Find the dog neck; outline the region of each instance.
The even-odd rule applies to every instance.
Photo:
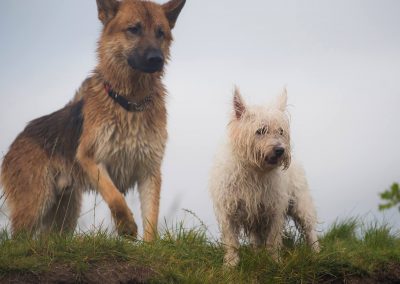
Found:
[[[124,97],[124,96],[120,95],[113,90],[111,85],[109,83],[105,83],[104,85],[106,93],[117,103],[128,112],[141,112],[147,109],[153,102],[153,97],[151,93],[147,96],[141,101],[136,102]]]
[[[163,75],[163,72],[159,72],[151,74],[141,72],[133,70],[116,70],[111,66],[107,69],[103,68],[101,65],[96,68],[95,73],[99,79],[111,86],[113,91],[119,95],[136,101],[141,101],[157,88],[157,87],[161,85],[161,79]]]
[[[116,73],[110,72],[102,72],[100,68],[99,68],[94,71],[94,75],[97,79],[96,81],[103,86],[105,93],[123,108],[130,112],[140,112],[145,110],[150,107],[157,92],[162,84],[161,82],[162,72],[152,74],[148,74],[136,71],[123,73],[123,72]]]

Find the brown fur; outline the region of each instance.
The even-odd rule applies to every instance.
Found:
[[[129,189],[137,185],[140,196],[144,227],[144,240],[152,240],[155,236],[158,219],[159,203],[161,183],[161,167],[167,136],[167,113],[165,105],[166,91],[161,81],[163,70],[153,73],[141,72],[131,67],[126,59],[134,53],[142,57],[148,47],[159,49],[167,60],[169,56],[169,48],[172,41],[171,30],[185,2],[184,0],[172,0],[166,4],[160,5],[146,1],[125,0],[121,2],[114,0],[97,0],[99,17],[104,26],[98,45],[98,64],[92,76],[86,79],[72,101],[61,110],[32,121],[14,141],[4,159],[1,170],[1,178],[11,215],[12,230],[14,234],[22,232],[71,231],[75,229],[80,209],[83,191],[90,189],[98,191],[110,208],[119,233],[136,237],[137,233],[137,226],[123,196]],[[152,96],[152,103],[144,112],[128,112],[108,96],[104,88],[105,82],[109,83],[117,93],[134,102],[139,102],[148,96]],[[142,29],[140,36],[131,34],[127,29],[139,23]],[[157,35],[160,29],[164,30],[162,36]]]

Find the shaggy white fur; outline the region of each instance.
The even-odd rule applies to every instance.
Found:
[[[300,164],[295,161],[291,161],[289,118],[286,110],[287,100],[286,90],[272,103],[266,106],[246,106],[236,88],[234,96],[234,112],[228,127],[228,140],[218,153],[212,170],[210,182],[210,191],[222,235],[222,240],[226,250],[224,261],[225,265],[234,266],[238,264],[239,260],[238,250],[239,244],[239,236],[243,234],[250,239],[251,244],[256,247],[265,245],[275,258],[277,251],[281,245],[285,219],[288,216],[292,217],[295,223],[305,235],[307,243],[317,252],[319,248],[315,227],[317,221],[315,208],[309,192],[308,186],[304,171]]]

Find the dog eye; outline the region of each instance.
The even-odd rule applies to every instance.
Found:
[[[265,135],[267,132],[267,126],[266,128],[265,126],[261,128],[256,131],[256,134],[259,135]]]
[[[157,38],[161,38],[165,36],[165,33],[162,28],[158,28],[156,32],[156,36]]]
[[[282,135],[284,134],[284,132],[283,128],[279,128],[279,134]]]
[[[128,28],[128,31],[131,33],[136,35],[140,33],[141,31],[141,25],[139,24],[135,24],[137,25]]]

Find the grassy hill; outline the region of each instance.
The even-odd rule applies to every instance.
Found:
[[[312,253],[293,229],[289,229],[279,262],[274,262],[264,250],[255,251],[244,244],[240,251],[241,261],[237,269],[227,269],[222,266],[223,252],[221,244],[209,238],[203,228],[185,229],[181,224],[163,231],[158,240],[151,244],[115,237],[103,232],[69,236],[48,236],[33,240],[22,237],[14,240],[4,231],[0,236],[0,283],[36,283],[40,282],[55,283],[231,283],[400,283],[400,238],[384,225],[375,225],[363,226],[355,219],[336,223],[320,237],[322,249],[319,254]]]

